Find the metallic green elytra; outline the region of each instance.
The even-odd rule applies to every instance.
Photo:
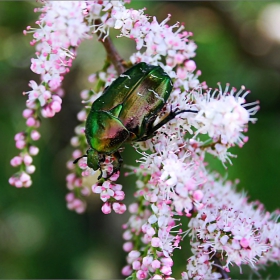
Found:
[[[122,159],[119,150],[125,142],[144,141],[154,136],[154,132],[162,126],[179,114],[187,110],[177,111],[179,110],[172,111],[162,120],[157,125],[153,125],[155,120],[169,97],[172,90],[172,83],[171,79],[164,71],[161,67],[150,65],[142,62],[132,67],[117,78],[110,86],[106,88],[101,96],[93,103],[89,114],[86,121],[86,135],[87,141],[90,147],[87,151],[87,160],[87,165],[94,170],[100,169],[101,172],[100,179],[103,173],[99,164],[105,160],[105,155],[112,155],[116,160],[113,164],[113,172],[109,177],[120,169],[122,163]],[[75,164],[81,157],[74,161]]]

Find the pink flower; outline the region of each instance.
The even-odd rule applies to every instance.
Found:
[[[125,204],[116,202],[114,202],[112,206],[113,206],[113,211],[114,209],[115,213],[119,214],[123,214],[126,210],[126,208]]]
[[[106,202],[105,202],[102,207],[101,209],[104,214],[108,214],[111,213],[111,207],[110,203]]]

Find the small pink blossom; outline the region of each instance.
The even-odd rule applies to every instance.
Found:
[[[136,274],[137,279],[146,279],[148,275],[148,272],[147,271],[139,270],[138,270]]]
[[[114,202],[112,206],[113,206],[113,211],[114,209],[115,213],[119,214],[123,214],[126,210],[126,208],[125,204],[116,202]]]
[[[111,210],[111,204],[107,202],[105,202],[102,207],[101,209],[104,214],[108,214],[111,213],[112,208]]]

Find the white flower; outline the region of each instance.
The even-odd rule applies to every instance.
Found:
[[[254,106],[259,102],[255,102],[250,104],[245,104],[245,97],[250,91],[243,92],[245,87],[241,87],[240,91],[237,94],[234,88],[228,93],[229,84],[223,92],[220,86],[220,90],[215,90],[211,96],[211,90],[209,90],[205,96],[198,92],[194,94],[196,105],[198,112],[194,118],[190,122],[197,128],[196,135],[200,133],[207,134],[215,141],[219,141],[223,145],[231,146],[235,144],[242,146],[248,139],[241,133],[246,131],[249,120],[253,122],[257,119],[250,117],[255,114],[259,107],[255,106],[247,111],[245,107],[249,105]]]

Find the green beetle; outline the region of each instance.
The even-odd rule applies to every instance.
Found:
[[[100,169],[101,173],[98,179],[102,177],[102,170],[100,165],[105,159],[105,155],[112,155],[116,160],[113,164],[113,171],[109,177],[119,170],[123,161],[119,151],[122,145],[127,142],[144,141],[153,137],[155,132],[162,126],[179,114],[185,112],[191,112],[188,110],[176,110],[172,111],[156,125],[152,125],[169,97],[173,87],[171,79],[164,71],[161,67],[150,65],[142,62],[135,65],[118,77],[110,86],[106,88],[101,96],[93,103],[89,114],[86,121],[86,135],[87,141],[90,147],[87,151],[87,155],[77,158],[73,163],[77,163],[80,158],[87,157],[87,165],[94,170]]]

